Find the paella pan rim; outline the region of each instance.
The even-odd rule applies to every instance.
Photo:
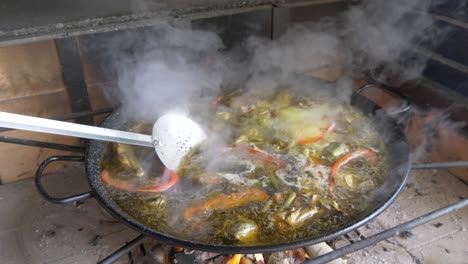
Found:
[[[410,160],[409,147],[404,134],[398,126],[389,118],[388,122],[390,122],[394,128],[395,135],[403,147],[402,155],[395,155],[398,160],[397,164],[401,169],[395,171],[397,179],[393,185],[390,191],[386,191],[385,198],[365,215],[348,222],[329,231],[316,236],[284,243],[265,245],[242,246],[236,245],[226,245],[212,244],[183,239],[160,232],[150,228],[139,222],[128,215],[110,198],[105,187],[101,182],[99,165],[102,153],[107,143],[100,141],[90,141],[86,153],[86,171],[89,184],[98,202],[114,217],[136,231],[164,243],[175,245],[186,248],[210,252],[225,253],[265,253],[298,248],[307,246],[334,239],[360,227],[376,217],[391,205],[399,195],[405,185],[409,175],[410,167]],[[120,115],[120,111],[115,111],[105,119],[102,125],[103,127],[114,128],[118,125]],[[361,96],[358,96],[359,101],[373,104],[369,101]]]

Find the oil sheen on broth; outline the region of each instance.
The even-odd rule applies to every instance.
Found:
[[[309,97],[301,95],[289,89],[282,89],[270,96],[261,96],[238,89],[212,100],[207,134],[211,135],[208,140],[192,150],[183,160],[176,174],[166,172],[161,176],[163,169],[152,149],[109,143],[101,163],[103,181],[108,187],[115,202],[133,218],[157,231],[184,239],[213,244],[238,245],[266,245],[314,237],[339,226],[365,213],[373,204],[375,190],[384,182],[386,151],[383,141],[366,116],[349,105],[338,102],[324,95]],[[152,128],[144,124],[133,124],[129,130],[147,133]]]

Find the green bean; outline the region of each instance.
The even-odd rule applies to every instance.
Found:
[[[275,176],[275,172],[270,172],[269,175],[271,181],[273,185],[276,189],[279,189],[279,181],[276,175]]]
[[[296,192],[292,192],[288,197],[282,207],[282,209],[286,209],[290,207],[296,198],[297,197],[297,193]]]

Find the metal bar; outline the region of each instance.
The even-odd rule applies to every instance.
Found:
[[[448,66],[461,72],[465,74],[468,74],[468,66],[453,60],[445,57],[432,51],[422,47],[416,46],[412,46],[412,50],[423,56],[430,58],[440,63]]]
[[[271,39],[273,40],[277,39],[285,33],[287,29],[290,20],[289,9],[284,7],[275,7],[271,9],[272,14],[271,19]]]
[[[100,127],[90,126],[41,118],[2,112],[0,112],[0,126],[24,130],[31,131],[68,136],[106,141],[150,147],[153,147],[152,136],[141,134],[104,128]]]
[[[105,108],[101,109],[93,111],[86,111],[73,113],[59,117],[55,118],[50,118],[52,119],[60,121],[72,120],[84,117],[97,115],[102,114],[104,114],[112,112],[115,109],[111,108]]]
[[[453,168],[468,167],[468,161],[453,161],[449,162],[438,162],[430,163],[412,164],[411,168],[414,169],[434,169]]]
[[[362,86],[357,89],[358,90],[353,91],[352,96],[353,97],[357,96],[357,95],[362,93],[369,88],[376,88],[388,93],[392,95],[408,102],[410,101],[409,98],[398,91],[394,88],[390,86],[386,85],[382,83],[367,83]]]
[[[317,257],[317,258],[305,262],[303,263],[310,264],[320,264],[327,263],[338,258],[345,256],[345,255],[362,249],[375,244],[381,241],[392,237],[397,235],[402,232],[407,231],[421,225],[450,213],[451,213],[468,205],[468,197],[455,203],[409,221],[364,239],[326,254]]]
[[[60,121],[73,120],[75,119],[84,117],[97,115],[102,114],[109,113],[113,111],[113,108],[104,108],[102,109],[101,109],[93,111],[87,111],[76,113],[74,113],[58,117],[53,117],[48,119],[50,119]],[[3,132],[14,130],[16,129],[4,128],[0,128],[0,133]]]
[[[439,20],[449,23],[456,26],[461,27],[465,29],[468,29],[468,23],[461,20],[450,17],[443,15],[437,14],[433,12],[431,12],[432,17]]]
[[[85,147],[75,146],[69,145],[44,142],[32,140],[15,138],[0,136],[0,142],[15,144],[30,146],[37,147],[52,149],[67,151],[83,153],[85,152]]]
[[[56,24],[26,28],[22,28],[10,31],[5,34],[0,34],[0,46],[13,45],[56,39],[75,37],[94,34],[135,29],[152,26],[165,22],[169,17],[164,18],[158,17],[127,16],[123,15],[124,16],[115,16],[108,18],[92,18],[84,20],[65,23],[61,29],[56,29],[58,28]]]
[[[118,259],[127,254],[134,248],[139,245],[143,243],[143,241],[147,238],[143,235],[139,235],[138,237],[127,243],[122,247],[117,250],[102,260],[97,263],[100,264],[110,264],[116,262]]]
[[[188,2],[183,0],[177,1],[152,1],[143,11],[130,0],[106,1],[108,4],[99,3],[93,6],[95,1],[90,1],[85,4],[76,4],[76,1],[61,1],[68,2],[57,9],[56,3],[52,1],[42,1],[40,10],[29,10],[30,4],[25,6],[11,0],[6,5],[5,11],[0,10],[0,16],[3,27],[0,27],[0,45],[13,45],[44,40],[74,37],[83,35],[134,29],[156,25],[175,18],[183,18],[192,20],[197,19],[209,18],[272,8],[272,1],[256,1],[252,2],[227,0],[219,1],[194,1]],[[39,21],[39,23],[30,23],[26,25],[10,26],[11,22],[17,22],[23,24],[28,21],[24,17],[33,16],[34,13],[34,22]],[[55,5],[55,12],[50,13],[50,7]],[[48,7],[49,9],[41,9]]]
[[[78,42],[77,38],[66,38],[64,39],[59,39],[55,40],[56,46],[62,67],[63,80],[71,103],[72,112],[91,111],[91,105],[89,101],[87,86],[84,75]],[[81,117],[76,120],[79,123],[92,125],[94,122],[93,117],[87,116],[85,117]]]
[[[363,85],[357,89],[358,90],[353,91],[352,96],[356,96],[356,95],[360,94],[369,88],[376,87],[374,88],[378,88],[380,87],[376,84],[372,83],[367,83]]]
[[[259,11],[270,9],[272,8],[272,4],[263,4],[265,5],[260,5],[253,7],[232,8],[216,10],[217,11],[205,11],[193,13],[184,14],[179,12],[176,12],[171,15],[171,17],[178,18],[189,19],[193,21],[197,20],[227,16]]]
[[[279,3],[274,5],[280,7],[294,8],[307,6],[316,5],[330,4],[344,2],[349,1],[347,0],[308,0],[304,1],[287,1],[284,3]]]

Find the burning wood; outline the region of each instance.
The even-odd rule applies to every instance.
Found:
[[[288,250],[273,253],[261,254],[262,253],[254,254],[221,254],[205,252],[195,251],[192,253],[194,261],[192,261],[193,263],[208,264],[301,264],[306,260],[311,258],[309,256],[303,248]],[[174,262],[179,262],[177,254],[185,254],[184,258],[188,256],[182,248],[174,248],[174,252],[176,253]]]
[[[254,256],[257,263],[259,264],[263,264],[265,263],[264,261],[263,254],[255,254]]]

